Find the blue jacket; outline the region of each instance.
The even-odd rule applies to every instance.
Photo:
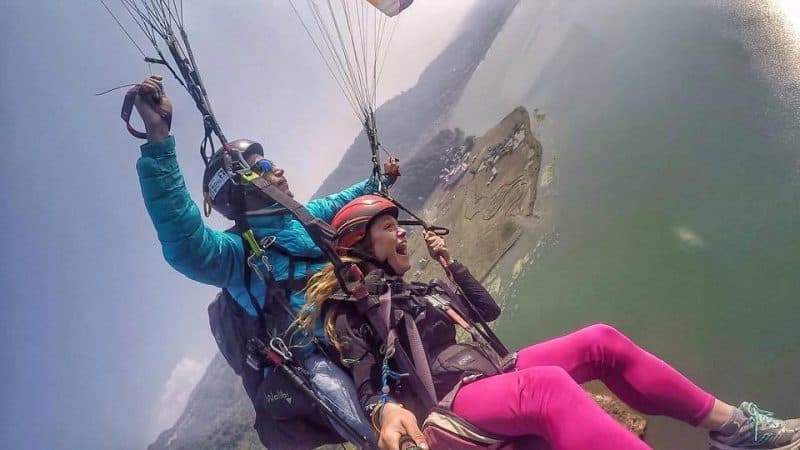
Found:
[[[173,268],[193,280],[227,289],[235,300],[251,315],[256,315],[244,285],[244,243],[239,235],[209,228],[203,223],[200,211],[189,195],[176,160],[174,138],[170,136],[163,141],[141,145],[142,156],[137,162],[137,169],[145,205],[156,229],[165,259]],[[315,257],[323,255],[298,220],[287,214],[278,216],[248,216],[248,222],[257,239],[267,236],[276,236],[276,242],[294,255]],[[377,192],[376,182],[366,180],[337,193],[309,201],[305,206],[312,215],[328,222],[343,205],[360,195]],[[267,250],[275,280],[288,280],[288,258],[279,252]],[[251,272],[251,293],[262,307],[267,287],[255,273]],[[301,278],[320,269],[325,263],[302,264],[296,263],[293,278]],[[304,294],[294,291],[290,297],[291,308],[296,314],[304,303]],[[317,337],[325,338],[318,322],[315,326]]]

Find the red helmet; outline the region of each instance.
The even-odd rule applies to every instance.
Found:
[[[356,198],[343,206],[335,215],[331,221],[331,226],[336,229],[337,235],[334,243],[338,253],[343,256],[357,243],[365,237],[370,223],[374,218],[384,214],[390,214],[396,218],[400,215],[396,205],[386,198],[376,195],[365,195]]]

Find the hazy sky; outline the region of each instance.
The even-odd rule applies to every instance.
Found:
[[[2,410],[0,428],[4,448],[49,449],[141,449],[178,413],[180,404],[214,352],[205,309],[215,290],[183,278],[164,263],[151,225],[142,204],[134,166],[140,143],[127,134],[118,115],[123,92],[96,98],[93,93],[120,84],[140,81],[148,72],[138,52],[96,1],[42,1],[6,0],[0,4],[2,75],[0,82],[0,126],[4,143],[0,184],[3,263],[0,279],[2,283]],[[186,24],[217,114],[229,138],[248,137],[262,141],[269,154],[284,166],[297,196],[304,200],[319,185],[357,133],[359,126],[284,0],[226,2],[194,0],[185,4]],[[402,17],[384,72],[380,95],[383,100],[413,85],[424,67],[447,43],[474,0],[418,0]],[[173,80],[168,78],[166,87],[176,107],[173,128],[178,144],[179,160],[194,198],[200,198],[201,163],[197,153],[202,132],[199,115]],[[213,226],[227,226],[215,218]]]

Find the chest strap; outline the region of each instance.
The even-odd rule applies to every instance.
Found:
[[[393,324],[391,296],[393,292],[389,289],[374,300],[375,296],[369,295],[370,302],[365,302],[366,298],[356,302],[357,309],[361,314],[365,315],[385,349],[385,357],[394,359],[400,371],[407,375],[408,382],[423,404],[428,409],[433,408],[438,402],[426,355],[417,329],[412,317],[401,316],[394,321],[402,320],[406,322],[406,329],[411,345],[412,356],[409,355],[401,345],[397,345],[397,336]]]
[[[415,322],[414,318],[405,313],[403,320],[408,341],[415,369],[423,387],[430,398],[438,401],[433,381],[430,367],[420,334]]]

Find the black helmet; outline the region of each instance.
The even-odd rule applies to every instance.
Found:
[[[244,199],[237,199],[234,192],[242,187],[233,183],[224,167],[224,151],[221,147],[211,156],[205,170],[203,178],[203,191],[206,204],[227,218],[233,220],[239,212],[233,203],[240,201],[244,203]],[[264,155],[263,147],[259,143],[245,139],[238,139],[229,143],[232,149],[240,151],[244,160],[252,154]]]

